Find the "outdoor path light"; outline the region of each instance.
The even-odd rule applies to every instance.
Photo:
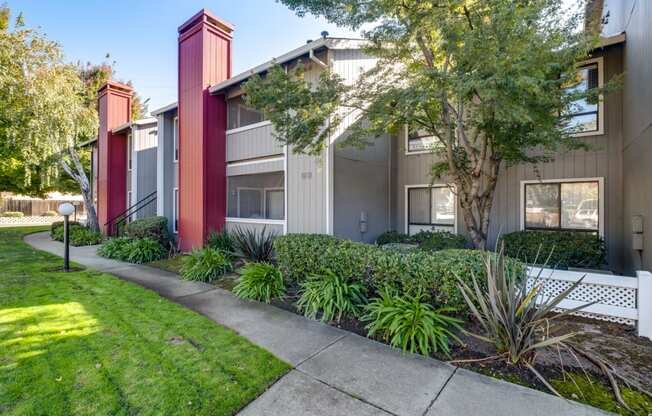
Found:
[[[68,203],[63,203],[59,205],[58,210],[59,214],[64,217],[64,266],[63,268],[65,272],[69,272],[69,216],[73,214],[75,210],[75,208],[72,204]]]

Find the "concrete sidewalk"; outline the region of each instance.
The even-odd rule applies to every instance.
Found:
[[[96,247],[71,248],[71,259],[78,263],[144,286],[229,328],[294,366],[293,370],[274,384],[271,388],[242,410],[241,415],[293,416],[298,415],[396,415],[405,416],[472,415],[502,416],[513,415],[574,415],[605,415],[602,411],[544,393],[487,377],[432,359],[400,352],[385,345],[294,314],[266,304],[240,300],[228,292],[208,284],[182,281],[175,274],[152,268],[101,258],[95,254]],[[62,244],[51,240],[46,232],[27,236],[24,241],[38,249],[59,255],[63,253]]]

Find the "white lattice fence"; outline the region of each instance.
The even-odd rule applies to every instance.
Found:
[[[582,283],[575,288],[564,301],[559,304],[559,309],[572,309],[596,301],[598,302],[576,313],[578,315],[603,320],[638,326],[639,336],[645,336],[652,339],[652,273],[642,271],[637,273],[637,277],[619,276],[536,268],[531,266],[528,270],[528,290],[536,283],[543,285],[543,299],[556,296],[571,286],[575,282],[584,277]]]

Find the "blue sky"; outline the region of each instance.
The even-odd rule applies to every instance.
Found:
[[[206,8],[235,25],[233,45],[234,73],[241,72],[301,45],[308,39],[316,39],[322,30],[328,30],[331,36],[356,36],[354,32],[327,23],[310,16],[301,19],[284,6],[273,0],[186,0],[182,1],[164,0],[154,1],[128,0],[7,0],[12,12],[23,11],[28,27],[39,27],[51,39],[60,43],[69,61],[103,62],[107,52],[115,62],[116,78],[123,80],[132,80],[136,89],[143,98],[150,98],[149,110],[160,107],[176,100],[177,70],[177,27],[201,8]]]

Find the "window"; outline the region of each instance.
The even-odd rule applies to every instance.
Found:
[[[228,112],[228,130],[246,126],[264,121],[265,118],[262,112],[246,106],[244,101],[241,96],[228,100],[227,104]]]
[[[407,230],[408,234],[413,234],[423,230],[431,230],[455,232],[456,216],[456,197],[448,185],[430,187],[426,186],[412,187],[407,187]]]
[[[228,187],[228,217],[267,220],[284,220],[285,214],[284,172],[268,173],[233,176],[228,178],[227,189]]]
[[[435,137],[422,130],[410,129],[406,125],[406,154],[415,153],[430,153],[438,146],[439,142]]]
[[[131,207],[133,205],[132,202],[132,192],[130,189],[127,193],[127,207]],[[128,223],[132,221],[133,219],[133,215],[135,214],[131,214],[127,216],[126,221]]]
[[[179,147],[178,143],[179,131],[178,117],[174,117],[173,122],[173,162],[178,162],[179,158]]]
[[[547,230],[570,230],[599,232],[601,227],[600,220],[600,180],[582,180],[580,181],[558,182],[544,182],[524,183],[524,216],[524,229]]]
[[[582,135],[595,134],[601,134],[603,129],[603,107],[601,101],[590,100],[583,98],[573,102],[570,110],[568,114],[569,118],[566,125],[566,129],[571,129],[578,134]],[[602,86],[602,58],[598,58],[583,66],[577,71],[577,75],[574,83],[566,89],[570,93],[585,92]]]
[[[133,156],[133,142],[132,135],[130,132],[127,136],[127,160],[128,168],[127,166],[128,171],[132,171],[132,166],[133,160],[132,162]]]
[[[173,207],[172,205],[173,211],[172,215],[173,223],[173,231],[174,233],[178,233],[178,224],[179,202],[179,193],[178,188],[173,188]]]

